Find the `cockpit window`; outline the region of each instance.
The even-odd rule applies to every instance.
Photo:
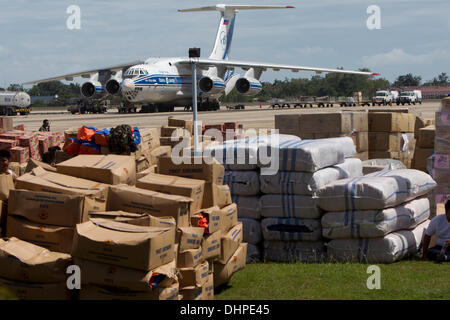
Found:
[[[124,75],[127,78],[132,78],[136,76],[144,75],[148,75],[148,71],[144,69],[140,68],[131,68],[127,70]]]

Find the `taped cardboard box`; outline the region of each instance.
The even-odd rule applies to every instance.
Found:
[[[200,227],[205,229],[205,234],[210,234],[220,230],[223,231],[227,231],[229,224],[229,220],[225,218],[225,215],[218,206],[214,206],[214,207],[203,209],[195,213],[191,218],[191,222],[192,226],[196,227]]]
[[[15,237],[7,239],[0,239],[0,278],[24,282],[39,283],[50,283],[65,282],[67,277],[66,270],[68,266],[72,264],[72,260],[70,255],[56,252],[52,252],[47,249],[19,239]]]
[[[137,180],[136,187],[143,189],[150,190],[162,193],[183,196],[191,198],[193,201],[190,207],[190,213],[193,213],[201,209],[203,200],[205,182],[202,180],[179,177],[153,173],[151,173],[146,176]]]
[[[230,258],[235,252],[238,248],[240,244],[243,240],[243,226],[242,222],[240,222],[237,224],[227,232],[222,234],[221,241],[221,255],[220,259],[216,259],[217,263],[226,264]]]
[[[226,206],[222,208],[221,207],[222,214],[223,220],[224,218],[226,225],[227,223],[226,230],[230,229],[237,224],[238,224],[238,213],[237,206],[236,202]]]
[[[421,170],[427,172],[427,167],[426,162],[428,157],[429,157],[434,153],[434,149],[432,148],[424,148],[416,147],[414,154],[412,165],[412,168],[415,169]]]
[[[152,150],[159,146],[160,146],[159,137],[160,139],[159,129],[157,128],[140,128],[139,131],[140,131],[141,139],[141,149],[142,151],[147,150]]]
[[[23,217],[32,222],[58,226],[73,227],[77,224],[88,220],[88,214],[92,211],[98,211],[105,210],[105,202],[88,196],[59,194],[52,193],[17,189],[18,190],[11,190],[8,209],[8,214]]]
[[[71,252],[74,233],[74,228],[57,226],[48,225],[35,223],[17,216],[8,215],[7,220],[6,237],[16,237],[20,239],[46,248],[51,251],[67,253]]]
[[[414,150],[415,140],[412,133],[398,133],[376,132],[369,132],[369,151],[403,151],[407,149],[410,150]]]
[[[43,284],[37,283],[28,283],[11,280],[4,279],[0,278],[0,287],[3,287],[7,289],[16,297],[21,300],[69,300],[72,298],[71,293],[67,288],[66,282],[64,281],[57,283],[47,283]]]
[[[247,243],[241,243],[236,251],[227,262],[226,264],[214,263],[214,287],[217,287],[229,281],[235,272],[236,272],[246,267],[246,263],[247,247]]]
[[[143,171],[139,172],[136,173],[136,178],[138,181],[141,177],[142,178],[151,173],[157,173],[157,165],[153,165]]]
[[[178,127],[185,128],[192,136],[193,132],[193,122],[192,120],[178,119],[173,116],[169,116],[168,121],[168,126],[173,127]]]
[[[8,174],[0,174],[0,200],[3,201],[8,200],[10,191],[14,189],[14,183],[12,177],[12,175]]]
[[[16,189],[23,189],[35,191],[51,192],[56,193],[82,195],[89,195],[94,196],[97,198],[104,198],[106,193],[106,185],[104,184],[88,180],[51,172],[45,170],[39,167],[32,169],[32,172],[26,174],[20,177],[16,181]]]
[[[147,271],[168,263],[174,259],[174,252],[175,228],[148,227],[138,226],[102,219],[91,219],[90,221],[77,225],[75,231],[73,247],[71,253],[73,257],[130,268]]]
[[[177,176],[194,179],[203,180],[207,183],[223,184],[223,180],[225,171],[223,166],[214,158],[192,157],[185,158],[187,163],[175,164],[171,157],[159,157],[158,169],[160,174],[163,174]]]
[[[180,275],[179,280],[180,288],[191,287],[198,287],[203,285],[207,280],[209,273],[209,265],[207,261],[205,261],[195,267],[191,268],[179,268],[178,270]]]
[[[189,249],[196,249],[200,247],[202,242],[203,236],[205,229],[201,227],[180,227],[177,231],[177,238],[176,243],[179,244],[179,251],[182,252]]]
[[[184,136],[191,135],[191,133],[185,129],[180,127],[162,126],[160,130],[161,132],[161,137],[174,137],[172,136],[180,137]]]
[[[91,180],[108,184],[119,184],[123,183],[127,184],[134,185],[136,181],[136,164],[133,156],[111,155],[80,155],[74,158],[61,163],[57,164],[57,172],[63,174]]]
[[[434,142],[436,129],[434,125],[430,125],[430,126],[425,127],[418,130],[417,145],[418,147],[423,148],[433,148],[434,146]]]
[[[157,165],[158,163],[158,158],[161,157],[170,157],[172,148],[169,146],[159,146],[150,151],[146,152],[145,155],[148,158],[150,165]]]
[[[202,207],[207,208],[217,206],[221,208],[228,205],[232,203],[231,194],[230,189],[228,185],[217,184],[211,183],[206,183],[205,186]]]
[[[160,288],[169,287],[178,281],[176,274],[176,266],[174,260],[166,264],[149,271],[144,271],[107,264],[81,259],[74,258],[74,263],[80,267],[81,271],[81,281],[82,285],[91,284],[103,286],[109,286],[129,291],[151,292]]]
[[[186,197],[166,194],[125,185],[109,186],[106,207],[106,211],[113,211],[120,210],[135,213],[147,213],[154,216],[159,217],[169,216],[175,219],[178,227],[185,227],[189,226],[189,218],[190,206],[192,199]]]
[[[211,234],[205,235],[202,241],[202,251],[203,259],[207,260],[215,258],[220,257],[221,253],[221,237],[222,233],[221,231],[217,231]]]
[[[116,289],[118,288],[103,286],[91,285],[83,286],[80,292],[79,300],[178,300],[179,286],[177,282],[168,287],[162,287],[158,289],[149,292],[127,291]]]
[[[401,132],[414,133],[415,123],[415,115],[410,113],[388,112],[368,112],[369,122],[369,132]]]
[[[196,266],[200,263],[205,260],[203,257],[203,248],[200,246],[199,248],[193,249],[189,249],[182,252],[178,252],[177,255],[177,268],[191,268]]]
[[[39,167],[43,168],[45,170],[52,172],[57,172],[56,167],[54,167],[48,164],[34,159],[30,159],[27,164],[26,168],[25,169],[25,173],[27,173],[31,172],[34,168]]]

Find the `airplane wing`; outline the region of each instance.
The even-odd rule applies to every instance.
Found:
[[[132,62],[103,68],[84,71],[60,76],[49,78],[26,82],[22,85],[36,84],[44,82],[46,82],[58,80],[63,80],[72,81],[74,77],[83,77],[87,78],[92,74],[103,71],[119,71],[125,68],[131,67],[131,66],[144,63],[144,61],[136,61]]]
[[[247,70],[251,68],[259,69],[263,71],[270,69],[277,71],[281,69],[291,70],[292,72],[307,71],[312,71],[318,74],[325,72],[342,73],[347,74],[370,75],[380,75],[379,73],[345,70],[338,69],[320,68],[302,66],[292,65],[275,64],[252,62],[241,61],[235,60],[225,60],[203,59],[187,59],[176,62],[182,64],[190,64],[194,61],[201,67],[206,68],[204,67],[219,66],[233,68],[237,67],[242,69]]]

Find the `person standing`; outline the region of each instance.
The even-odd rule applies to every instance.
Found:
[[[44,121],[43,119],[43,123],[42,125],[39,129],[39,131],[50,131],[50,129],[49,120],[45,119]]]

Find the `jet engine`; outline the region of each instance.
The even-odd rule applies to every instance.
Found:
[[[103,87],[101,83],[95,80],[91,80],[89,81],[84,83],[81,87],[81,92],[84,97],[88,98],[92,97],[97,94],[102,94],[103,92]]]
[[[112,78],[106,82],[105,89],[108,94],[115,95],[119,93],[120,89],[120,84],[121,80],[120,79]]]
[[[214,77],[204,76],[199,81],[198,85],[201,91],[205,93],[212,94],[216,94],[222,92],[225,88],[225,83],[222,79],[218,77]]]
[[[257,80],[253,78],[245,77],[241,77],[243,78],[239,78],[236,82],[235,87],[238,92],[239,93],[244,95],[253,96],[259,93],[262,89],[262,84]]]

